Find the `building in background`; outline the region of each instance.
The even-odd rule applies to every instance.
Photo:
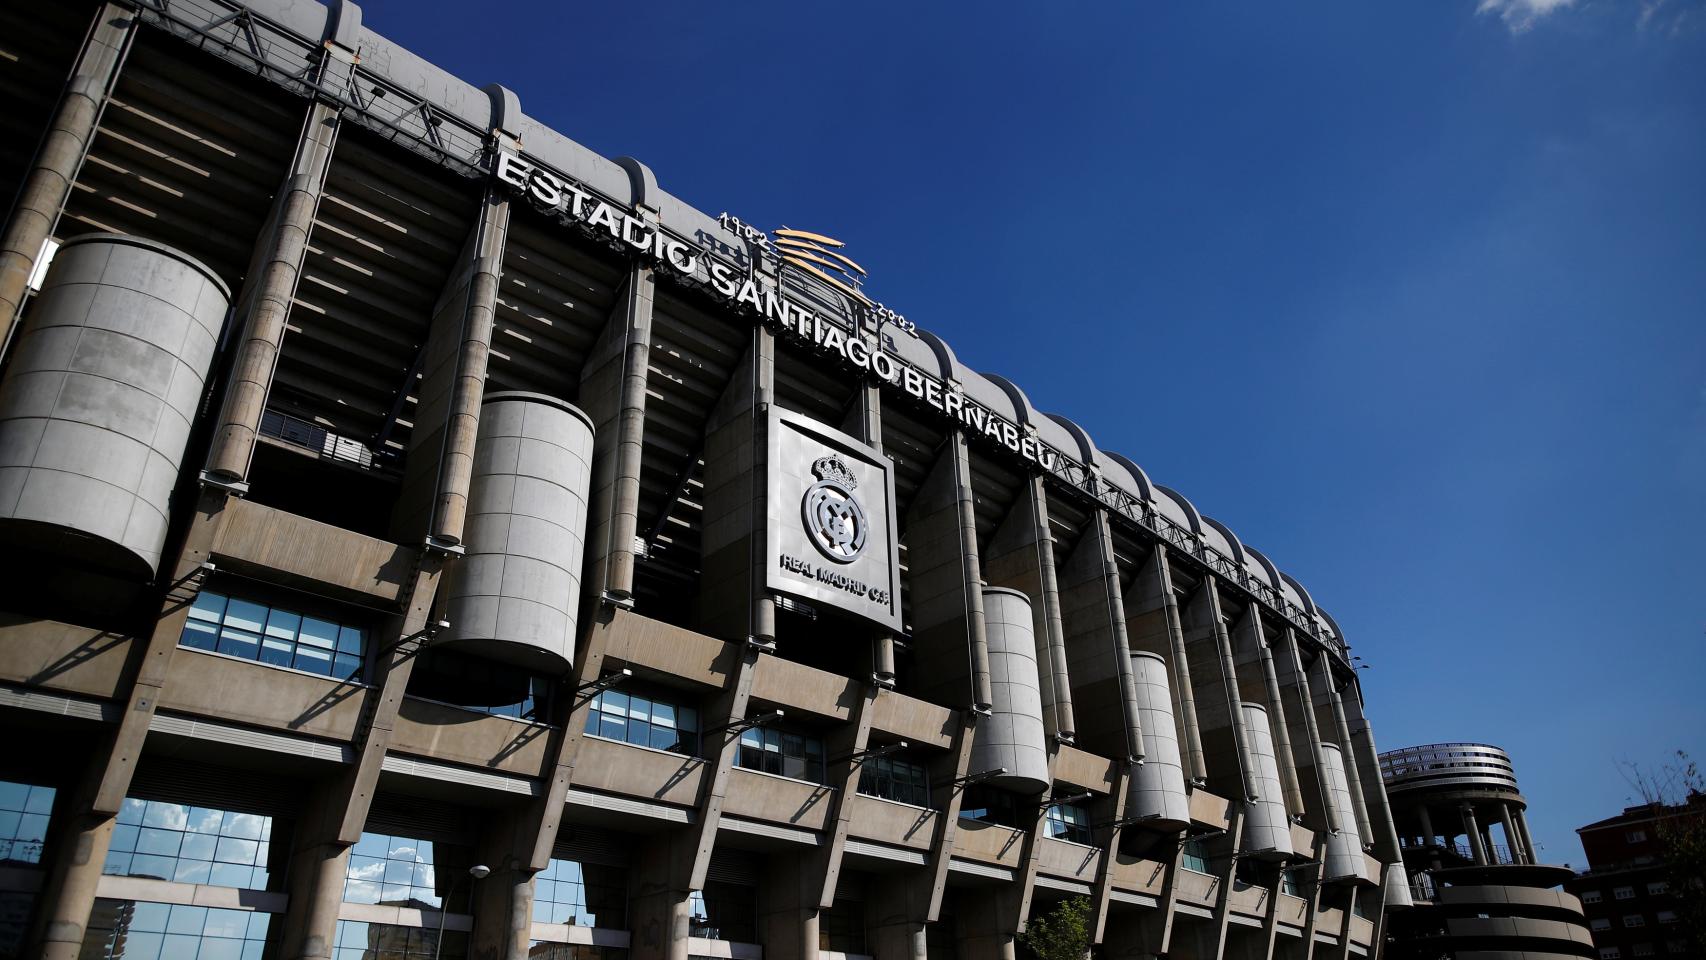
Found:
[[[1038,412],[1019,385],[960,364],[949,345],[865,296],[859,265],[830,237],[710,217],[670,195],[641,161],[603,158],[526,116],[514,91],[465,84],[363,26],[357,6],[287,0],[66,3],[0,7],[0,195],[12,199],[0,247],[0,540],[13,562],[0,586],[0,954],[56,958],[558,956],[612,960],[1009,957],[1029,918],[1067,897],[1087,896],[1105,956],[1340,958],[1374,953],[1385,917],[1410,896],[1356,674],[1334,619],[1279,565],[1065,417]]]
[[[1674,960],[1701,960],[1701,952],[1690,942],[1683,915],[1685,891],[1678,889],[1660,835],[1664,822],[1676,818],[1706,819],[1706,795],[1695,794],[1682,804],[1645,804],[1626,808],[1621,814],[1577,829],[1588,863],[1587,870],[1566,882],[1565,888],[1581,900],[1600,960],[1620,960],[1637,957],[1665,957]]]
[[[1573,875],[1568,868],[1538,863],[1526,823],[1526,799],[1521,795],[1509,756],[1499,747],[1476,743],[1439,743],[1384,752],[1378,757],[1408,873],[1413,879],[1414,908],[1392,917],[1388,954],[1396,960],[1520,960],[1525,957],[1592,957],[1594,952],[1578,899],[1557,887]]]

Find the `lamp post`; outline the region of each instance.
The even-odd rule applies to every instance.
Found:
[[[434,960],[438,960],[441,951],[446,917],[457,883],[460,879],[460,875],[455,875],[445,897],[441,902],[439,926],[433,954]],[[474,882],[484,878],[490,874],[490,868],[482,863],[470,867],[467,872]]]

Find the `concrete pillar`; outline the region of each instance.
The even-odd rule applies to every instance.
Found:
[[[328,784],[316,791],[309,804],[308,815],[300,818],[290,836],[289,905],[281,921],[281,957],[285,960],[330,960],[335,954],[336,930],[352,844],[343,841],[337,834],[341,818],[342,791]]]
[[[1259,615],[1252,609],[1246,617],[1255,621],[1258,634],[1258,650],[1267,705],[1270,716],[1278,767],[1287,811],[1294,818],[1301,818],[1305,809],[1292,748],[1289,725],[1278,681],[1277,672],[1270,643],[1260,627]]]
[[[1062,742],[1072,742],[1077,734],[1052,536],[1049,524],[1047,498],[1041,475],[1033,474],[1023,479],[1017,496],[1006,517],[983,550],[982,568],[989,585],[1017,589],[1031,600],[1045,724],[1049,734]]]
[[[1294,758],[1299,760],[1300,783],[1306,778],[1313,781],[1313,789],[1304,783],[1306,806],[1311,802],[1316,803],[1317,827],[1336,834],[1342,830],[1336,809],[1328,799],[1322,768],[1323,741],[1314,706],[1314,696],[1294,629],[1287,625],[1281,635],[1283,664],[1290,672],[1292,698],[1287,705],[1287,719],[1299,721],[1308,741],[1308,750],[1294,752]]]
[[[1355,816],[1359,835],[1367,841],[1373,838],[1372,826],[1367,810],[1364,790],[1341,695],[1332,671],[1328,653],[1323,652],[1318,658],[1316,664],[1318,681],[1325,689],[1335,735],[1334,739],[1340,746],[1345,762],[1347,785],[1350,793],[1352,810]]]
[[[534,873],[510,857],[505,863],[492,865],[493,872],[486,878],[473,883],[472,895],[473,927],[468,955],[486,960],[526,960],[530,951],[534,882]]]
[[[1540,863],[1538,854],[1532,842],[1526,821],[1524,808],[1518,808],[1515,812],[1515,824],[1523,846],[1530,863]]]
[[[1415,808],[1423,833],[1423,839],[1425,848],[1437,848],[1438,842],[1429,811],[1425,804],[1420,804]]]
[[[340,109],[318,99],[310,104],[294,157],[273,209],[270,235],[263,239],[264,260],[253,286],[245,290],[237,305],[243,324],[207,462],[207,473],[225,484],[245,484],[255,442],[286,331],[286,325],[339,128]]]
[[[1185,610],[1186,645],[1197,690],[1198,715],[1207,752],[1209,786],[1218,794],[1243,801],[1256,795],[1244,716],[1230,642],[1214,577],[1205,575]]]
[[[1499,803],[1499,811],[1502,829],[1512,863],[1520,864],[1526,862],[1523,852],[1521,841],[1515,830],[1512,816],[1508,804]]]
[[[401,537],[421,538],[438,548],[453,548],[462,543],[494,323],[497,297],[510,215],[508,196],[489,186],[454,270],[434,309],[420,364],[421,376],[397,518]],[[572,606],[579,597],[566,598]]]
[[[631,268],[611,316],[582,373],[579,397],[595,424],[594,491],[589,519],[587,593],[595,598],[601,593],[622,599],[632,595],[634,562],[633,543],[636,534],[655,281],[652,267],[637,264]]]
[[[1074,684],[1080,738],[1087,749],[1118,759],[1142,760],[1144,753],[1141,713],[1128,638],[1122,585],[1106,510],[1092,510],[1079,540],[1058,572],[1070,673]]]
[[[1465,803],[1460,806],[1463,828],[1472,850],[1476,865],[1488,865],[1490,861],[1474,811],[1472,804]]]
[[[695,838],[686,831],[672,831],[650,837],[639,852],[636,869],[630,871],[629,926],[633,933],[629,950],[632,960],[688,960],[691,924],[691,895],[685,877],[681,875],[681,865],[692,860],[691,845]]]
[[[876,383],[862,382],[857,388],[854,401],[842,425],[844,432],[867,443],[878,452],[882,452],[881,389]],[[872,681],[882,687],[893,689],[895,682],[895,639],[888,631],[879,631],[872,641],[872,663],[870,673]]]
[[[817,960],[819,953],[819,909],[816,902],[817,879],[813,877],[807,855],[798,853],[775,854],[768,860],[764,882],[758,886],[757,922],[758,935],[766,960]]]
[[[57,831],[47,874],[38,901],[38,914],[33,931],[34,952],[28,951],[23,955],[38,957],[42,960],[78,960],[82,950],[84,935],[116,821],[116,816],[85,809],[65,815],[65,826]]]
[[[982,572],[970,478],[969,452],[964,436],[955,429],[945,439],[936,461],[910,503],[906,522],[915,672],[919,679],[917,695],[942,703],[970,703],[975,710],[987,710],[992,702],[982,588]]]
[[[51,236],[96,131],[100,116],[126,55],[135,27],[134,15],[122,4],[110,1],[99,6],[91,31],[76,61],[62,97],[29,170],[25,174],[10,217],[0,238],[0,351],[4,351],[28,289],[28,281],[45,243]]]
[[[1165,659],[1171,681],[1174,716],[1177,722],[1185,776],[1191,782],[1202,783],[1207,776],[1189,664],[1178,606],[1165,545],[1156,542],[1125,595],[1128,641],[1132,649],[1153,653]]]
[[[766,576],[767,472],[769,415],[767,411],[774,394],[774,336],[768,329],[754,328],[749,347],[712,410],[705,429],[704,524],[698,606],[699,630],[725,639],[769,644],[775,640],[774,601],[764,588]]]
[[[1395,822],[1381,773],[1377,750],[1362,702],[1360,687],[1353,682],[1345,699],[1355,762],[1359,772],[1363,789],[1366,813],[1373,831],[1367,838],[1374,844],[1375,854],[1383,863],[1401,863],[1402,857]]]
[[[833,905],[839,881],[844,850],[852,819],[853,803],[862,769],[862,760],[856,759],[866,748],[875,710],[875,701],[881,694],[877,686],[864,685],[864,691],[855,704],[851,723],[839,726],[826,738],[827,779],[835,791],[831,796],[825,822],[827,829],[822,843],[808,858],[807,879],[816,885],[816,896],[807,900],[819,909],[828,909]]]

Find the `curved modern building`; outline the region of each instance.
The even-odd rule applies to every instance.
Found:
[[[367,27],[356,4],[277,0],[68,1],[0,6],[0,198],[0,538],[12,557],[0,596],[0,957],[597,957],[601,959],[1010,958],[1028,921],[1068,897],[1087,896],[1104,957],[1339,958],[1377,953],[1386,916],[1409,900],[1399,843],[1344,632],[1296,577],[1138,466],[1142,450],[1113,451],[1011,379],[970,369],[940,337],[868,296],[853,251],[808,230],[763,231],[686,205],[639,159],[601,157],[524,113],[525,91],[465,83]]]
[[[1575,875],[1569,868],[1539,864],[1535,858],[1525,818],[1526,807],[1509,756],[1497,746],[1475,743],[1440,743],[1385,752],[1378,758],[1406,863],[1414,883],[1414,907],[1392,917],[1390,955],[1396,958],[1471,958],[1475,960],[1520,960],[1539,957],[1592,957],[1596,955],[1579,899],[1559,887]]]

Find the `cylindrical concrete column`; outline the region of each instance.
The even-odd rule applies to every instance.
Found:
[[[1383,881],[1384,891],[1384,908],[1388,910],[1408,908],[1415,906],[1406,869],[1402,862],[1385,864]]]
[[[1187,826],[1190,820],[1179,739],[1172,711],[1172,700],[1165,661],[1158,654],[1139,652],[1132,655],[1135,690],[1143,734],[1144,760],[1132,769],[1124,815],[1160,831],[1180,830]]]
[[[1178,719],[1186,775],[1191,781],[1201,783],[1206,777],[1207,769],[1195,704],[1193,684],[1177,598],[1173,590],[1165,545],[1156,542],[1151,562],[1162,575],[1161,593],[1172,656],[1178,700]]]
[[[982,589],[990,667],[991,715],[975,726],[969,771],[977,772],[1005,767],[1006,773],[987,782],[1025,794],[1038,794],[1050,789],[1048,758],[1030,600],[1018,590],[991,587]]]
[[[1516,832],[1508,804],[1500,803],[1499,808],[1500,819],[1506,845],[1513,864],[1519,864],[1525,862],[1520,838]]]
[[[0,241],[0,349],[4,349],[28,287],[28,280],[64,206],[95,131],[105,99],[123,61],[134,26],[134,14],[122,4],[108,2],[98,7],[94,24],[30,170],[26,174]]]
[[[341,906],[351,846],[333,841],[315,841],[309,840],[293,853],[291,867],[290,898],[287,913],[283,916],[282,957],[286,960],[330,960],[335,954],[336,927]]]
[[[572,663],[583,558],[593,437],[592,422],[578,409],[558,399],[538,394],[510,392],[488,395],[482,409],[470,493],[465,556],[453,568],[446,586],[446,615],[451,625],[435,643],[543,672],[562,672]]]
[[[1472,804],[1464,803],[1460,808],[1464,830],[1472,850],[1473,857],[1477,865],[1489,865],[1488,852],[1483,842],[1478,821]]]
[[[1357,828],[1357,820],[1351,808],[1351,797],[1347,781],[1346,762],[1338,744],[1324,743],[1320,752],[1323,780],[1331,807],[1336,811],[1340,829],[1328,835],[1324,877],[1331,880],[1350,878],[1363,878],[1364,860],[1362,839]]]
[[[1291,840],[1290,822],[1285,806],[1268,714],[1262,706],[1247,702],[1242,704],[1248,741],[1252,780],[1255,787],[1255,799],[1248,801],[1246,818],[1243,828],[1241,849],[1246,855],[1259,859],[1285,860],[1295,853]]]
[[[1525,813],[1522,808],[1517,808],[1514,814],[1515,824],[1530,863],[1540,863],[1539,857],[1531,838],[1526,822]]]
[[[73,814],[70,822],[61,832],[42,892],[35,938],[41,960],[79,960],[86,926],[95,901],[116,818],[95,814]]]
[[[1324,651],[1318,661],[1322,681],[1327,685],[1337,742],[1343,751],[1347,784],[1351,801],[1351,807],[1360,836],[1367,840],[1373,838],[1373,827],[1368,812],[1366,802],[1342,697],[1338,689],[1329,660],[1330,654]]]
[[[108,234],[87,234],[64,243],[18,339],[0,396],[0,536],[13,544],[73,557],[144,581],[157,571],[167,530],[169,502],[227,309],[229,291],[206,266],[160,243]]]

